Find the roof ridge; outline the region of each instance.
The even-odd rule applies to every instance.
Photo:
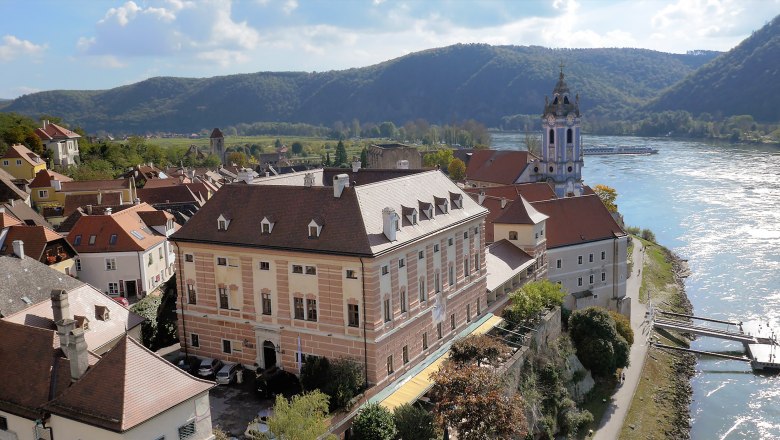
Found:
[[[417,178],[427,175],[431,173],[440,172],[437,168],[416,173],[411,173],[409,174],[378,181],[359,185],[362,188],[382,185],[390,182],[399,181],[403,179],[410,179]],[[357,187],[358,185],[354,186]]]

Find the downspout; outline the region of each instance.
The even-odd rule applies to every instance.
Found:
[[[185,292],[184,285],[181,258],[181,253],[177,245],[176,247],[175,245],[177,253],[178,269],[176,276],[177,278],[177,288],[181,287],[180,301],[181,315],[181,319],[182,323],[183,333],[182,337],[185,354],[185,359],[189,360],[187,344],[186,327],[186,323],[184,311],[184,296]]]
[[[364,352],[364,388],[368,390],[368,367],[367,344],[367,328],[366,330],[367,311],[365,289],[365,274],[363,258],[360,256],[361,268],[361,280],[363,319],[363,326]]]

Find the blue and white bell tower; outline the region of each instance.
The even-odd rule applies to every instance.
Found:
[[[581,121],[579,109],[579,95],[572,100],[569,89],[564,80],[563,66],[561,66],[559,79],[553,91],[552,102],[545,96],[545,107],[542,116],[542,132],[541,157],[539,163],[538,178],[542,181],[547,181],[554,189],[558,197],[570,197],[582,195],[582,169],[584,165],[581,138]]]

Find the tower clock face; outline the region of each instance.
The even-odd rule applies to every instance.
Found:
[[[573,115],[569,114],[567,117],[567,121],[568,125],[572,125],[574,121],[574,119]]]
[[[548,118],[548,124],[552,126],[553,125],[555,124],[555,117],[553,115],[549,115]]]

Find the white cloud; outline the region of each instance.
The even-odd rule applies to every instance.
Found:
[[[287,15],[291,14],[294,10],[298,8],[298,1],[296,0],[286,0],[283,4],[282,9]]]
[[[27,40],[22,40],[12,35],[4,35],[0,41],[0,61],[10,61],[20,57],[29,56],[33,57],[38,56],[47,48],[47,44],[39,45]]]

